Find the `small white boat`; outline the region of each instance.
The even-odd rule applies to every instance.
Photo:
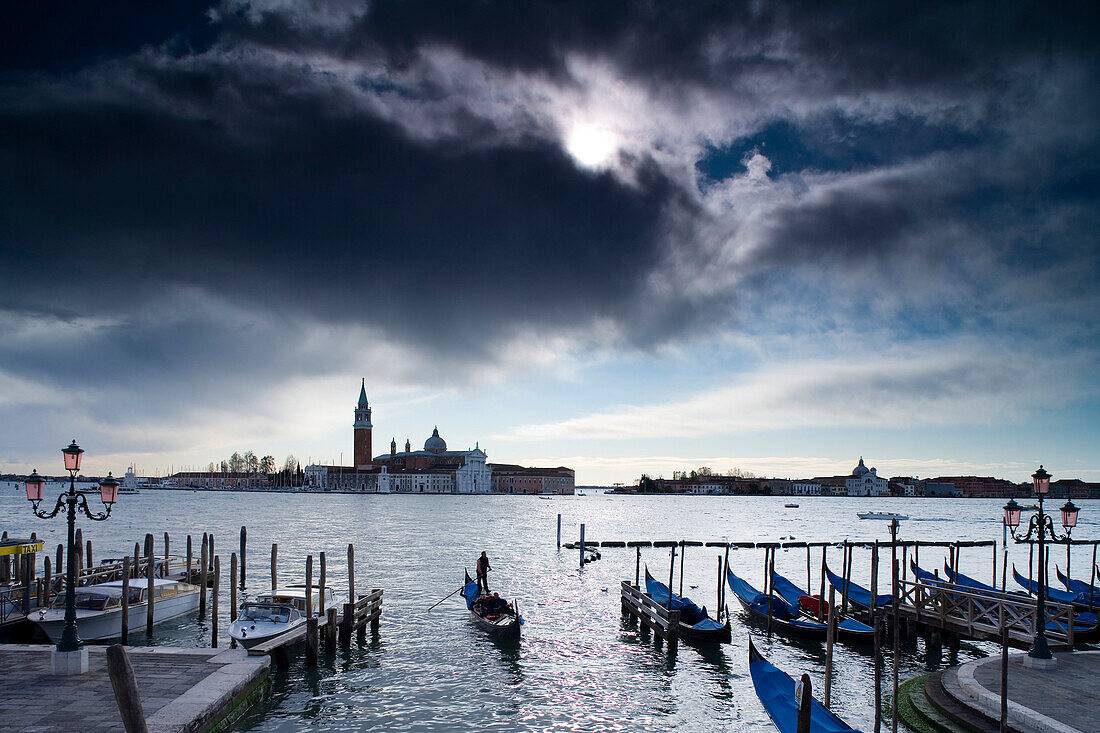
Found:
[[[867,519],[888,520],[892,520],[896,519],[900,521],[909,519],[908,515],[904,515],[899,513],[889,512],[865,512],[861,513],[857,513],[858,518],[862,520]]]
[[[229,627],[229,636],[247,649],[292,630],[306,623],[305,585],[294,585],[258,595],[255,601],[242,603],[237,618]],[[311,601],[314,615],[318,615],[321,607],[319,587],[314,586]],[[336,607],[332,587],[325,587],[325,609]]]
[[[86,641],[107,640],[121,636],[122,618],[122,580],[75,588],[76,621],[80,638]],[[198,610],[200,590],[198,586],[176,580],[154,578],[154,625]],[[53,642],[61,638],[65,624],[66,594],[61,592],[55,598],[51,607],[42,609],[32,619]],[[147,579],[131,579],[129,585],[128,626],[131,631],[145,627],[147,619]]]

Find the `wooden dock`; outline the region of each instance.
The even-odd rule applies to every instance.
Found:
[[[357,632],[361,643],[364,639],[367,625],[371,627],[372,633],[378,634],[382,607],[383,590],[375,588],[369,593],[360,596],[354,603],[348,602],[344,604],[342,613],[333,608],[328,609],[325,615],[308,617],[306,622],[283,634],[250,648],[247,653],[251,656],[272,656],[280,667],[288,664],[288,647],[304,642],[306,646],[306,663],[313,666],[316,662],[322,638],[328,651],[334,651],[338,637],[341,644],[349,644],[353,632]]]
[[[193,649],[146,647],[126,650],[135,674],[140,700],[150,733],[203,732],[230,723],[265,694],[271,661],[264,657],[250,657],[241,650]],[[59,677],[51,675],[52,645],[0,645],[0,666],[19,673],[0,676],[0,718],[4,730],[44,733],[105,733],[123,730],[123,723],[108,674],[105,647],[89,645],[89,671],[81,676]]]

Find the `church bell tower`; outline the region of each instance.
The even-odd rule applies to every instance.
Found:
[[[372,459],[372,433],[371,412],[365,391],[365,377],[362,383],[360,396],[355,411],[354,434],[354,467],[370,464]]]

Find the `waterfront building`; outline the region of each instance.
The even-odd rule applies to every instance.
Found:
[[[492,489],[494,493],[518,494],[556,494],[573,495],[575,490],[575,474],[572,469],[565,467],[547,468],[527,467],[510,464],[489,464],[492,477]]]
[[[564,467],[540,468],[487,464],[487,453],[476,443],[474,448],[465,450],[449,450],[436,425],[421,450],[412,450],[411,440],[406,439],[403,451],[398,451],[395,437],[391,440],[389,453],[372,456],[372,412],[366,395],[364,378],[354,413],[354,457],[352,466],[310,465],[305,468],[306,485],[331,490],[376,493],[410,493],[487,494],[497,490],[507,493],[548,493],[573,493],[574,479],[573,470]],[[501,470],[500,490],[494,482],[493,470]]]
[[[968,497],[985,497],[1008,498],[1021,495],[1017,485],[1009,481],[992,477],[966,476],[941,476],[929,480],[936,483],[950,483],[956,488],[961,496]]]
[[[845,490],[848,496],[885,496],[889,494],[887,479],[878,476],[875,468],[867,468],[861,456],[857,467],[853,470],[852,475],[845,480]]]
[[[821,484],[811,481],[793,481],[790,485],[792,495],[809,496],[819,496],[823,493]]]
[[[946,481],[926,480],[924,483],[924,496],[933,497],[959,497],[963,493],[952,482]]]
[[[809,480],[821,486],[821,495],[826,496],[845,496],[847,493],[846,482],[849,477],[845,476],[819,476]]]

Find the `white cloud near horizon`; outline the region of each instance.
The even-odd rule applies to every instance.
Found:
[[[1017,420],[1037,406],[1058,406],[1088,390],[1077,380],[1072,363],[1061,364],[1056,370],[1066,378],[1055,381],[1049,380],[1050,366],[1012,357],[1010,353],[989,349],[961,350],[940,344],[929,350],[851,351],[846,357],[763,364],[753,372],[737,377],[732,385],[710,389],[659,404],[628,405],[558,421],[521,425],[494,438],[503,441],[534,441],[564,439],[599,440],[635,440],[651,438],[691,438],[767,430],[863,426],[903,428],[950,424],[989,425],[999,420]]]

